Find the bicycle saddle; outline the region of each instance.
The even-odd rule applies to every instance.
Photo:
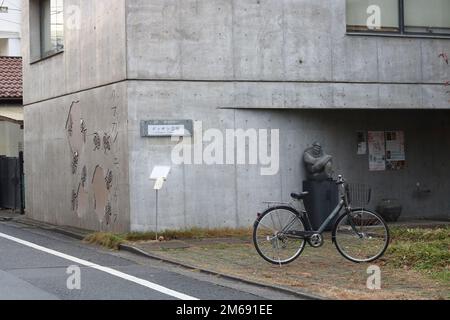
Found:
[[[301,200],[305,199],[308,194],[309,196],[309,192],[303,192],[299,194],[296,193],[292,193],[291,196],[292,198],[297,200]]]

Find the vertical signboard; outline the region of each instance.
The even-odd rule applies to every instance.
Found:
[[[369,171],[382,171],[386,170],[386,159],[385,136],[385,131],[369,131],[368,134],[369,158]]]

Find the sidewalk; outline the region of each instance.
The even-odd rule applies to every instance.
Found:
[[[294,292],[305,298],[358,299],[450,299],[450,287],[419,272],[406,268],[395,268],[386,264],[389,255],[376,262],[382,271],[382,289],[373,291],[366,288],[368,264],[354,264],[344,259],[337,251],[331,241],[331,236],[327,233],[325,245],[321,248],[314,249],[307,246],[301,257],[290,265],[281,267],[268,264],[257,254],[251,241],[251,237],[175,240],[159,242],[155,241],[142,241],[132,242],[120,245],[120,249],[183,266],[190,269],[260,285],[287,292]],[[59,227],[31,220],[21,216],[13,217],[16,222],[61,233],[79,239],[83,239],[92,232],[68,227]],[[415,221],[392,224],[395,226],[433,228],[449,226],[450,222],[434,221]],[[0,219],[11,217],[0,210]]]
[[[30,219],[23,215],[18,214],[13,212],[9,210],[0,210],[0,222],[2,221],[6,222],[11,221],[22,224],[32,227],[39,228],[52,231],[69,236],[70,237],[75,238],[79,240],[83,240],[87,235],[93,233],[93,231],[81,229],[73,227],[62,226],[58,226]]]
[[[0,209],[0,221],[10,221],[14,219],[16,219],[22,217],[22,216],[15,212],[11,210],[2,209],[1,211]]]

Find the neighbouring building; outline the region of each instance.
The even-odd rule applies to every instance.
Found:
[[[0,56],[0,209],[4,208],[16,210],[21,210],[23,205],[23,181],[22,176],[23,168],[22,163],[24,135],[23,130],[22,84],[22,59],[19,57],[4,57]]]
[[[0,56],[21,56],[21,0],[2,0],[0,3]]]
[[[23,144],[23,134],[22,130],[23,122],[22,93],[22,59],[19,57],[0,57],[0,143],[0,156],[14,157],[18,157],[19,149]]]
[[[413,0],[125,0],[23,0],[23,34],[25,129],[25,166],[27,215],[32,218],[52,223],[99,230],[124,231],[142,231],[155,229],[155,193],[149,177],[154,167],[160,165],[171,166],[170,176],[159,194],[159,228],[167,229],[193,227],[238,227],[251,225],[265,200],[289,201],[290,192],[301,190],[305,174],[302,164],[302,152],[317,140],[334,159],[334,168],[350,181],[370,184],[373,189],[372,208],[383,198],[396,198],[403,206],[403,218],[450,219],[450,93],[445,84],[450,78],[450,68],[446,62],[450,53],[450,0],[417,1]],[[164,133],[194,125],[201,134],[215,128],[216,138],[232,129],[249,133],[244,145],[250,153],[245,164],[222,160],[217,148],[215,161],[208,164],[198,157],[190,164],[173,163],[173,151],[179,144]],[[252,129],[279,130],[279,169],[272,175],[261,175],[264,164],[253,165],[251,160],[254,155]],[[203,141],[194,135],[194,153],[209,147],[211,135]]]
[[[23,168],[20,158],[23,145],[23,119],[22,96],[22,69],[21,48],[21,0],[1,0],[0,3],[0,208],[14,209],[21,209],[23,205],[22,197],[23,193],[22,175],[21,172]]]

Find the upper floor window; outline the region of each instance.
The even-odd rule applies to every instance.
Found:
[[[63,0],[40,0],[40,29],[41,51],[41,55],[44,57],[60,51],[64,49],[64,23]]]
[[[450,0],[404,0],[404,30],[407,32],[431,33],[450,34]]]
[[[351,0],[347,0],[347,6],[346,10],[347,18],[347,32],[391,33],[398,34],[423,35],[450,35],[450,0]]]
[[[64,47],[64,0],[29,0],[30,26],[30,47],[31,61],[33,62],[63,51]]]

